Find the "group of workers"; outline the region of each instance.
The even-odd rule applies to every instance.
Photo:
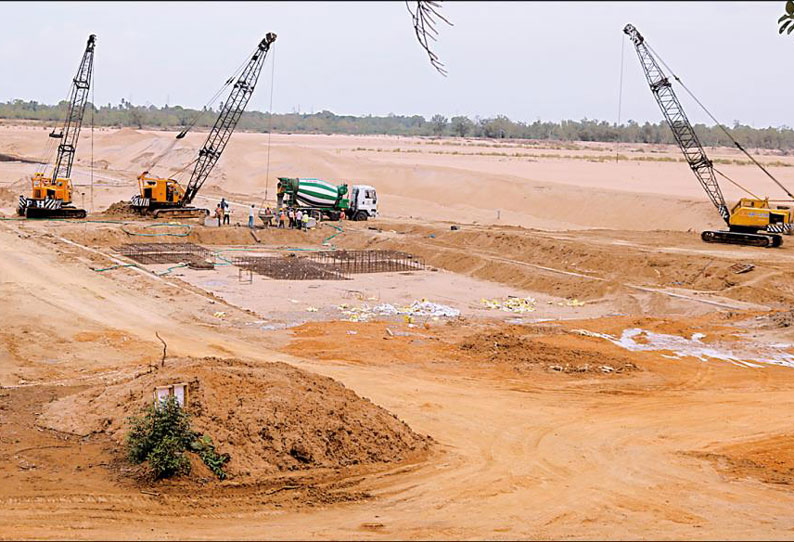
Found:
[[[310,217],[308,212],[298,209],[283,207],[279,209],[272,209],[268,206],[260,215],[266,227],[276,227],[282,229],[295,229],[308,231]],[[229,203],[223,197],[216,207],[215,214],[219,227],[230,223],[231,212]],[[255,206],[252,204],[249,210],[248,223],[248,228],[254,228]]]
[[[276,210],[272,209],[268,206],[263,213],[262,218],[267,227],[276,227],[282,229],[297,229],[307,231],[309,227],[309,222],[310,218],[309,213],[299,209],[289,208],[283,207]],[[273,224],[274,219],[276,223]]]
[[[230,224],[230,219],[231,213],[229,204],[223,197],[216,207],[215,212],[215,216],[218,222],[218,228],[223,225]],[[251,204],[248,217],[248,228],[254,228],[254,221],[255,213],[254,215],[255,205]]]

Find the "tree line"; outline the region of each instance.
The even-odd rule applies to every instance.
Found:
[[[240,130],[256,132],[374,135],[429,136],[441,137],[450,136],[478,138],[675,144],[672,133],[664,121],[641,124],[631,120],[619,125],[605,121],[584,119],[579,121],[567,120],[556,122],[540,121],[528,122],[514,121],[503,115],[487,118],[456,116],[450,118],[437,114],[428,119],[420,115],[355,116],[335,114],[329,111],[310,113],[269,114],[257,111],[246,111],[237,126]],[[181,130],[191,125],[208,129],[214,122],[217,111],[211,109],[198,110],[176,106],[136,106],[123,99],[118,105],[108,104],[96,107],[88,103],[84,124],[93,123],[97,126]],[[734,137],[746,147],[770,149],[786,153],[794,152],[794,130],[786,126],[781,127],[755,128],[735,122],[730,129]],[[69,102],[63,101],[56,105],[49,105],[16,99],[0,103],[0,119],[36,120],[55,125],[64,120]],[[732,146],[731,140],[717,127],[696,124],[695,129],[705,146]]]

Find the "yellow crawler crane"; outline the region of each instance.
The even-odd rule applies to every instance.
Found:
[[[655,55],[637,29],[629,23],[624,30],[634,44],[650,88],[673,134],[691,169],[728,226],[727,230],[703,231],[701,237],[704,242],[734,244],[765,247],[779,247],[782,243],[782,234],[792,234],[792,209],[788,206],[771,206],[769,198],[761,198],[740,187],[753,197],[741,199],[729,210],[716,178],[715,172],[737,185],[734,181],[714,168],[712,161],[708,158],[695,132],[673,90],[671,83],[657,62]],[[729,133],[704,107],[706,112],[744,154],[748,156],[756,165],[794,200],[794,196],[776,179],[748,152]],[[673,75],[679,83],[680,79]]]

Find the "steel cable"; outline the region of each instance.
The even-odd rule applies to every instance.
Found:
[[[727,136],[741,152],[742,152],[774,182],[790,197],[794,200],[794,195],[779,181],[760,163],[733,137],[724,125],[719,122],[716,118],[694,94],[688,88],[667,64],[646,41],[645,44],[653,54],[665,67],[673,77],[690,96],[703,110],[711,119]]]

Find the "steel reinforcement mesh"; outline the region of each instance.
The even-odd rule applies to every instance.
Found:
[[[342,269],[316,262],[304,257],[264,256],[236,256],[230,260],[234,265],[244,269],[249,269],[255,273],[275,279],[290,280],[350,280],[349,274]]]
[[[407,271],[425,270],[425,265],[422,259],[408,253],[389,250],[338,250],[334,251],[323,251],[312,253],[305,257],[310,260],[332,268],[341,270],[349,274]]]
[[[206,248],[190,243],[129,243],[114,248],[118,253],[142,264],[162,264],[179,263],[187,261],[193,261],[207,258],[211,253]]]

